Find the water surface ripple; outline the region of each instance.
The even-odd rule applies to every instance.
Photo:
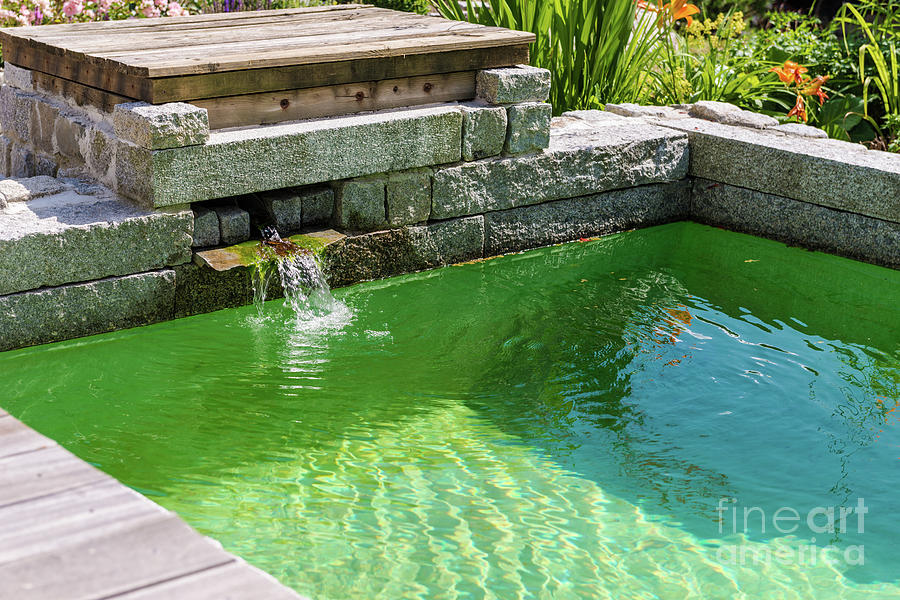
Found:
[[[267,302],[262,316],[252,307],[1,355],[0,405],[81,456],[183,516],[193,526],[306,595],[319,599],[594,598],[900,598],[900,571],[892,557],[900,525],[892,516],[900,455],[896,405],[900,399],[900,273],[692,224],[676,224],[338,290],[335,310],[301,322],[279,301]],[[799,511],[853,505],[866,499],[865,530],[819,534],[804,522],[790,535],[773,530],[771,516],[782,506]],[[719,527],[716,509],[723,497],[770,517],[765,531],[757,517],[746,528]],[[864,564],[845,561],[848,547],[865,547]],[[727,548],[741,548],[751,560],[728,561]]]

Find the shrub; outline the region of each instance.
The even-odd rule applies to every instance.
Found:
[[[681,104],[707,100],[727,102],[753,110],[760,110],[781,86],[769,72],[774,63],[759,61],[744,51],[746,43],[744,13],[735,12],[727,15],[720,12],[716,18],[695,19],[675,37],[668,37],[660,66],[653,72],[656,83],[652,96],[655,102],[661,104]]]
[[[3,26],[34,25],[122,19],[136,17],[180,16],[190,13],[177,0],[27,0],[23,2],[4,2],[0,11],[0,22]]]

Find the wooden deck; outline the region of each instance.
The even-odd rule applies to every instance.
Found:
[[[216,126],[306,118],[400,106],[474,98],[474,72],[481,69],[527,63],[532,34],[359,5],[343,5],[297,9],[91,23],[0,29],[5,61],[38,72],[39,86],[107,110],[116,103],[139,100],[157,104],[176,101],[195,102],[216,114]],[[218,114],[241,112],[241,118]]]
[[[176,516],[84,462],[0,409],[0,598],[11,600],[224,600],[296,600],[301,597],[258,570],[222,550],[217,543],[197,533]]]

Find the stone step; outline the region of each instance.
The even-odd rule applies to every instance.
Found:
[[[900,224],[900,155],[867,149],[864,145],[828,138],[824,131],[797,123],[778,124],[777,120],[718,102],[701,102],[696,104],[673,107],[644,107],[633,105],[608,105],[607,109],[633,118],[628,120],[661,126],[687,134],[690,142],[690,175],[706,180]]]
[[[101,186],[84,184],[74,180],[54,180],[50,178],[34,178],[30,180],[0,180],[0,192],[16,191],[15,200],[0,210],[0,295],[150,271],[190,262],[193,219],[191,211],[180,208],[152,211],[136,208]]]
[[[613,190],[643,185],[676,181],[686,176],[689,164],[688,137],[683,133],[600,111],[580,111],[565,114],[554,120],[547,149],[541,152],[517,156],[509,156],[459,164],[434,170],[431,219],[442,219],[508,209],[551,201],[592,195]]]
[[[75,338],[165,321],[174,318],[175,294],[175,271],[163,270],[40,289],[0,296],[0,351]]]

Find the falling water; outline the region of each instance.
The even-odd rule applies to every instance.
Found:
[[[276,259],[275,263],[284,294],[285,303],[291,307],[299,319],[308,319],[324,316],[333,312],[342,304],[334,298],[322,272],[313,254],[307,251],[303,251],[282,258]]]
[[[252,276],[253,302],[257,309],[259,317],[263,317],[264,305],[266,300],[269,284],[275,271],[271,261],[267,260],[260,260],[254,266]]]
[[[270,285],[276,272],[280,282],[286,305],[290,306],[297,318],[306,321],[331,314],[347,307],[333,297],[324,275],[313,253],[290,242],[281,240],[274,228],[268,228],[263,232],[264,238],[258,250],[260,258],[256,263],[252,276],[253,295],[259,316],[263,316],[264,306]]]

